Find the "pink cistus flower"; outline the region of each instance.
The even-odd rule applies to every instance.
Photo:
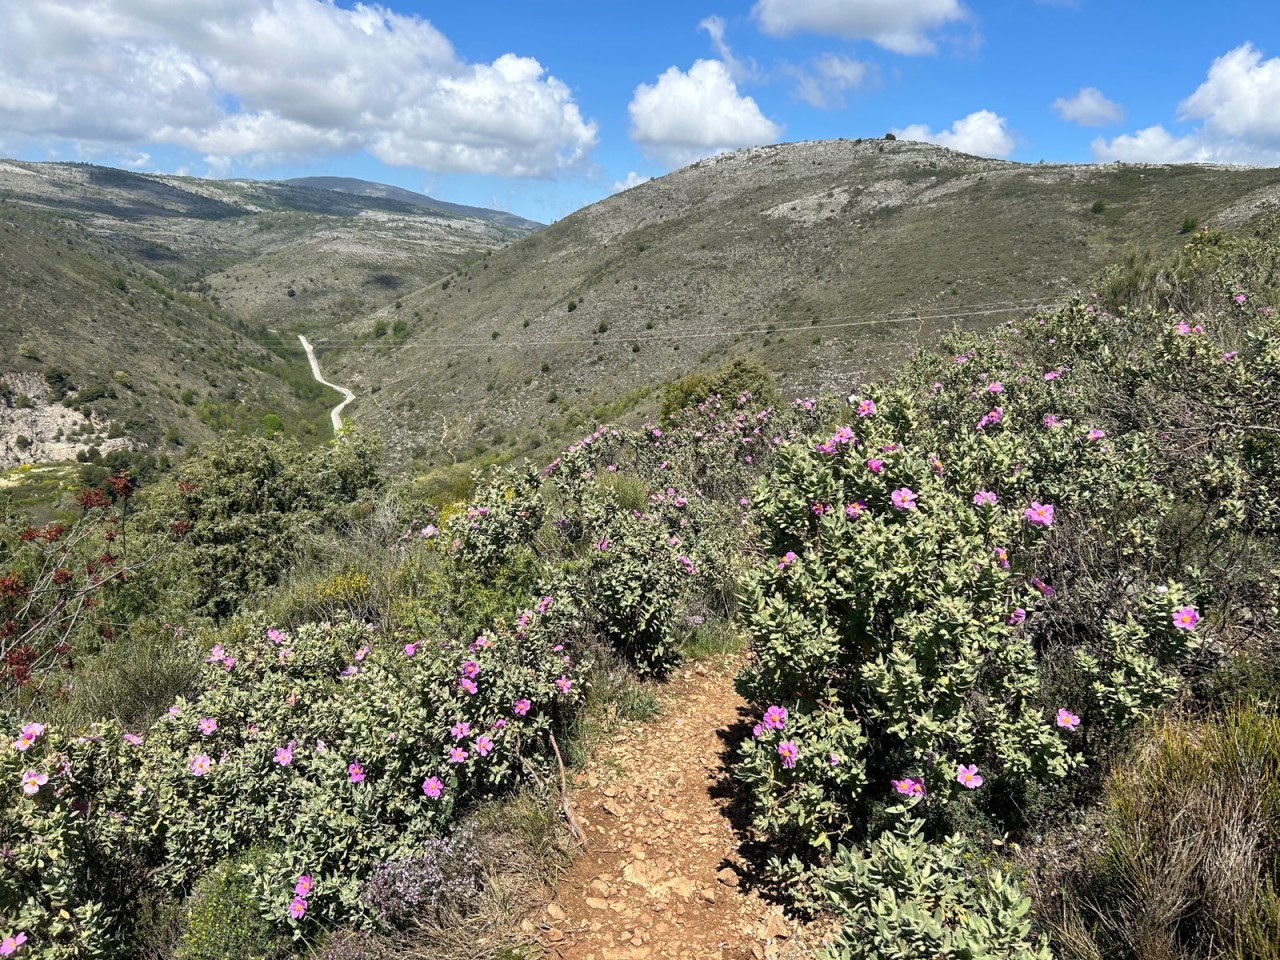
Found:
[[[919,777],[908,777],[897,780],[891,780],[891,783],[897,793],[901,795],[913,798],[923,797],[927,792],[923,779]]]
[[[1046,414],[1041,421],[1046,428],[1056,428],[1061,426],[1061,418],[1054,414]]]
[[[0,956],[7,956],[14,953],[27,942],[27,936],[25,932],[19,932],[15,935],[7,936],[0,943]]]
[[[998,381],[996,381],[989,384],[986,389],[986,392],[993,394],[998,394],[1004,392],[1004,387],[1002,383]]]
[[[1024,510],[1024,517],[1032,525],[1047,528],[1052,526],[1054,519],[1054,506],[1047,504],[1042,504],[1036,501],[1032,501],[1029,507]]]
[[[475,681],[467,677],[461,677],[458,683],[459,688],[469,695],[475,695],[478,691],[478,686]]]
[[[492,739],[486,735],[482,735],[477,737],[474,743],[475,752],[480,756],[486,756],[492,751],[494,744]]]
[[[314,887],[313,878],[309,875],[304,874],[297,877],[295,887],[295,895],[306,898]]]
[[[468,752],[457,745],[449,749],[449,762],[456,764],[465,762],[468,757]]]
[[[206,775],[211,771],[213,763],[212,759],[208,755],[202,754],[197,754],[189,763],[189,768],[192,774],[197,777],[202,777]]]
[[[143,742],[143,737],[138,734],[130,732],[124,733],[122,738],[125,743],[132,746],[140,746]]]
[[[1172,617],[1172,621],[1175,628],[1188,631],[1194,630],[1201,617],[1195,607],[1187,606],[1173,611]]]
[[[977,506],[993,506],[997,504],[997,495],[991,491],[982,490],[974,494],[973,499],[973,503]]]
[[[1081,721],[1079,716],[1073,714],[1065,708],[1059,708],[1056,717],[1056,724],[1059,728],[1074,731]]]
[[[362,783],[365,779],[365,772],[363,766],[358,762],[353,762],[348,765],[349,782],[353,784]]]
[[[777,569],[782,570],[799,559],[793,551],[789,551],[777,562]]]
[[[1183,336],[1189,335],[1191,332],[1191,327],[1187,322],[1182,322],[1174,326],[1173,331],[1176,335]]]
[[[469,678],[475,678],[480,673],[480,667],[475,661],[469,660],[464,662],[461,670],[462,676]]]
[[[789,769],[793,769],[798,755],[798,746],[793,740],[789,740],[778,743],[777,750],[784,768]]]
[[[857,407],[857,415],[864,418],[874,415],[877,409],[874,401],[868,398],[860,401]]]
[[[870,472],[878,474],[883,471],[883,459],[871,458],[866,461],[866,466]]]
[[[845,507],[845,511],[846,517],[852,519],[860,516],[867,512],[867,507],[865,503],[861,501],[856,502]]]
[[[1233,301],[1237,304],[1243,304],[1247,302],[1247,295],[1243,293],[1238,293],[1233,297]]]
[[[469,722],[463,721],[458,721],[451,729],[450,733],[456,740],[460,740],[468,736],[470,732],[470,726]]]
[[[198,728],[201,734],[205,736],[210,736],[217,730],[218,726],[216,719],[205,717],[198,722]]]
[[[566,676],[563,675],[554,682],[561,694],[567,694],[570,692],[572,685],[572,681]]]
[[[444,784],[438,777],[433,776],[426,779],[423,783],[423,791],[426,796],[433,799],[438,799],[442,794],[444,790]]]
[[[1092,442],[1101,440],[1107,436],[1104,430],[1094,428],[1096,429],[1090,429],[1087,434],[1087,440]]]
[[[274,644],[281,644],[285,638],[285,634],[278,629],[272,628],[267,631],[267,638]]]
[[[908,488],[904,487],[892,492],[891,496],[891,500],[896,510],[903,511],[915,510],[917,507],[917,497],[915,493]]]
[[[290,918],[295,920],[299,920],[303,918],[308,908],[308,903],[303,897],[295,896],[290,903],[288,910]]]
[[[417,651],[417,645],[414,643],[411,643],[404,645],[404,652],[406,657],[414,657]]]
[[[41,786],[45,785],[48,781],[48,777],[45,773],[34,770],[27,770],[21,775],[21,780],[24,794],[30,795],[34,795],[38,793]]]
[[[1017,607],[1007,619],[1007,624],[1013,626],[1019,625],[1026,620],[1027,614],[1025,608]]]
[[[784,708],[778,705],[772,705],[766,709],[763,715],[763,723],[766,729],[773,730],[780,730],[784,728],[788,715],[788,711]]]
[[[520,698],[513,702],[513,713],[518,716],[525,717],[531,708],[531,702],[526,698]]]
[[[967,766],[963,765],[958,765],[956,778],[957,782],[968,789],[975,789],[981,786],[985,780],[978,772],[978,768],[974,763]]]
[[[274,758],[274,762],[281,766],[287,766],[291,764],[293,757],[293,749],[296,743],[292,740],[285,746],[276,748]]]

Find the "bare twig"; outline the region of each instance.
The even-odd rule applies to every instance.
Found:
[[[564,763],[553,732],[548,731],[549,739],[557,761],[560,781],[560,803],[572,836],[585,853],[588,847],[585,832],[580,824],[569,800]]]

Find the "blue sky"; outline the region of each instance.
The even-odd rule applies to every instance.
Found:
[[[1110,0],[652,0],[648,3],[490,0],[484,3],[389,0],[379,5],[326,0],[0,0],[0,155],[29,159],[81,159],[150,172],[266,178],[324,174],[362,177],[550,221],[646,177],[658,176],[708,153],[768,142],[896,134],[1019,161],[1280,162],[1280,19],[1270,1]]]

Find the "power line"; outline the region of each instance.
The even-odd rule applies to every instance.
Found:
[[[654,331],[630,336],[612,336],[602,341],[600,333],[582,337],[564,337],[510,340],[458,340],[415,336],[413,344],[460,348],[474,347],[523,349],[527,347],[590,344],[595,345],[697,339],[838,329],[883,324],[920,323],[1028,311],[1060,306],[1065,301],[1045,301],[1029,298],[1024,300],[1000,301],[971,305],[964,310],[943,314],[917,313],[902,316],[871,314],[836,315],[830,322],[783,326],[772,324],[766,326],[709,328],[695,331],[663,333]],[[267,348],[267,341],[247,334],[242,336],[186,338],[106,331],[93,333],[92,339],[139,344],[173,344],[187,346],[206,344],[226,344],[249,345]],[[382,348],[384,344],[366,339],[325,337],[320,346],[369,349]],[[86,336],[41,335],[40,342],[85,343]]]

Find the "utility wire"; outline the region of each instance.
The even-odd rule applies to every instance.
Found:
[[[709,328],[695,331],[666,333],[650,332],[629,336],[608,336],[604,333],[581,337],[493,340],[457,340],[416,336],[411,343],[444,347],[465,348],[470,347],[523,349],[527,347],[584,344],[600,345],[625,343],[681,340],[826,330],[885,324],[918,323],[1030,311],[1060,306],[1065,302],[1027,299],[971,305],[974,309],[938,314],[921,312],[904,315],[861,314],[837,316],[830,322],[782,326],[771,324],[764,326]],[[117,331],[94,331],[92,338],[128,344],[174,344],[188,346],[195,344],[250,344],[266,348],[269,342],[249,334],[227,337],[178,338],[169,335],[157,336]],[[372,349],[386,346],[376,340],[322,337],[319,346]],[[40,336],[40,343],[85,343],[86,336]],[[278,345],[283,347],[288,341],[282,337]]]

